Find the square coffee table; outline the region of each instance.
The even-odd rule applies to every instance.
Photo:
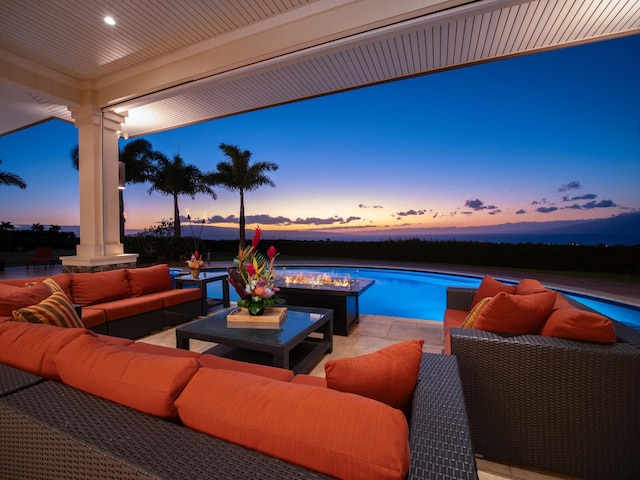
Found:
[[[226,318],[235,308],[229,308],[176,328],[176,347],[188,350],[190,338],[219,344],[206,352],[229,358],[274,366],[292,370],[294,374],[307,373],[316,365],[325,353],[331,353],[333,349],[333,310],[308,307],[287,306],[287,315],[281,327],[272,329],[256,328],[228,328]]]

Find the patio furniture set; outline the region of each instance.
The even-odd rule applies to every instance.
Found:
[[[420,354],[409,396],[411,408],[404,410],[407,426],[394,414],[399,406],[350,388],[373,372],[397,378],[385,372],[390,358],[375,364],[376,354],[348,359],[326,362],[327,379],[305,375],[333,347],[334,311],[316,307],[288,307],[288,318],[280,329],[228,328],[226,320],[230,307],[176,328],[176,349],[155,346],[85,329],[66,329],[0,319],[0,468],[12,478],[55,478],[109,471],[109,478],[252,478],[268,471],[272,478],[302,478],[353,477],[355,471],[364,478],[477,478],[474,456],[586,478],[640,478],[640,465],[634,458],[640,447],[638,395],[640,388],[640,333],[610,318],[603,323],[590,308],[527,279],[513,287],[486,277],[479,289],[448,288],[444,327],[447,355]],[[570,307],[590,314],[604,340],[575,338],[576,324],[564,331],[569,338],[545,335],[544,325],[531,332],[500,333],[499,327],[486,328],[499,300],[549,309],[544,320],[548,324],[552,312]],[[189,315],[198,316],[203,306],[200,288],[171,290],[190,293]],[[357,466],[347,474],[333,466],[344,463],[345,448],[370,467]],[[190,338],[220,344],[203,354],[189,351]],[[402,466],[402,442],[395,442],[405,428],[409,439],[408,462]],[[512,309],[507,324],[531,321],[531,314]],[[157,270],[131,275],[141,297],[160,292],[143,292],[141,280]],[[136,394],[151,377],[162,384],[152,394]],[[347,368],[353,381],[336,383],[331,373]],[[318,464],[318,451],[335,442],[336,447]],[[360,431],[352,421],[359,425],[377,425],[386,432],[380,439],[376,426]],[[104,366],[120,358],[127,370]],[[255,441],[255,428],[264,428],[264,442]],[[255,419],[254,413],[268,410],[273,417]],[[241,425],[253,417],[249,435]],[[359,372],[348,369],[363,362],[367,367]],[[384,446],[363,448],[372,439]],[[387,386],[373,390],[393,392],[398,389]],[[358,404],[371,399],[376,408]],[[386,452],[366,457],[378,447]],[[261,397],[274,404],[255,404]],[[68,283],[73,297],[73,275]],[[310,420],[321,416],[321,426]],[[111,380],[120,386],[109,389]],[[151,375],[148,368],[160,368]]]
[[[495,327],[494,331],[460,327],[460,320],[468,317],[475,299],[479,299],[478,289],[451,287],[447,289],[447,310],[445,314],[445,334],[449,339],[448,347],[458,362],[475,454],[492,460],[550,471],[586,479],[621,479],[640,478],[640,349],[640,332],[612,319],[604,323],[597,312],[581,303],[558,292],[552,312],[567,321],[570,306],[577,310],[576,322],[561,329],[555,324],[555,333],[562,331],[565,338],[547,335],[545,327],[534,333],[502,333]],[[522,321],[526,312],[512,314],[514,320]],[[541,294],[540,285],[524,294]],[[523,280],[515,289],[534,282]],[[604,334],[604,341],[595,341],[599,334]]]

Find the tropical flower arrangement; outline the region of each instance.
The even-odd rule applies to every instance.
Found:
[[[194,243],[194,251],[191,256],[189,260],[186,262],[194,278],[198,278],[200,271],[204,266],[204,262],[201,255],[198,250],[198,247],[203,227],[205,223],[205,220],[199,221],[200,226],[200,230],[197,236],[194,235],[191,215],[189,213],[187,216],[191,230],[192,236]]]
[[[260,241],[261,231],[257,226],[251,245],[244,248],[239,248],[238,256],[234,260],[235,267],[227,267],[229,275],[228,281],[234,287],[240,298],[237,303],[239,307],[246,308],[251,315],[261,315],[266,307],[285,303],[284,299],[277,296],[279,288],[275,286],[275,259],[278,254],[274,246],[268,248],[265,256],[257,251],[257,247]]]
[[[200,253],[196,250],[191,256],[189,260],[186,262],[189,268],[193,270],[198,270],[204,267],[204,262]]]

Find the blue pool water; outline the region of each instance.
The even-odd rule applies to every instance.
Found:
[[[327,273],[339,276],[350,275],[352,280],[358,278],[375,280],[375,284],[360,297],[360,313],[441,321],[446,307],[446,288],[450,286],[469,287],[474,288],[480,285],[481,278],[458,275],[384,268],[322,267],[303,267],[280,267],[277,274],[284,274],[286,270],[299,271],[303,269],[308,273]],[[573,294],[568,294],[573,298],[606,315],[630,326],[640,331],[640,308],[599,299]],[[208,296],[216,298],[222,298],[221,286],[219,282],[208,284]],[[231,300],[236,301],[239,296],[231,289]]]

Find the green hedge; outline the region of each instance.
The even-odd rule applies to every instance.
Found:
[[[274,244],[282,259],[289,257],[316,258],[335,258],[417,262],[548,270],[590,272],[640,273],[640,246],[600,246],[554,245],[527,243],[518,244],[462,241],[429,241],[416,239],[368,242],[342,241],[324,241],[264,240],[260,246],[261,251]],[[139,262],[147,263],[185,261],[194,250],[195,240],[190,237],[177,239],[173,238],[148,236],[137,236],[125,238],[125,252],[139,253]],[[199,250],[206,260],[209,253],[211,261],[227,260],[231,261],[237,253],[238,241],[225,241],[201,240],[198,244]]]

